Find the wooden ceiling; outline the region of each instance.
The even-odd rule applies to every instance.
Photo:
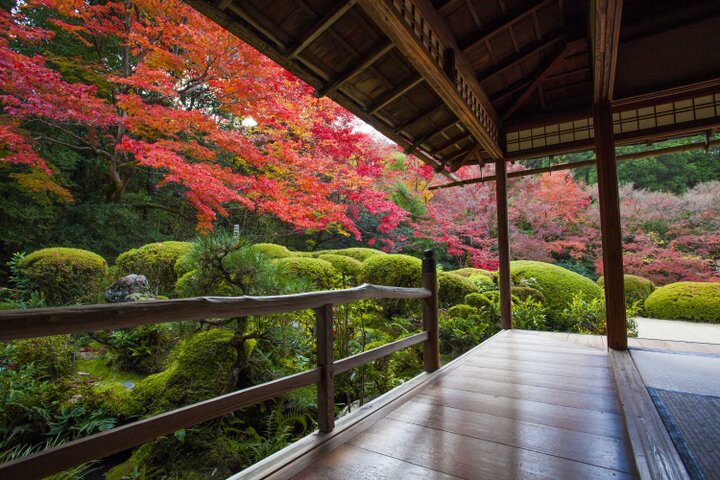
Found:
[[[668,0],[404,0],[188,0],[191,5],[314,87],[318,96],[328,96],[437,169],[447,173],[465,165],[578,150],[592,145],[592,106],[600,97],[612,102],[617,140],[626,144],[720,127],[720,51],[717,33],[720,29],[720,0],[684,2]]]

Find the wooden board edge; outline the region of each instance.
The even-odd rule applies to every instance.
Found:
[[[690,478],[677,450],[664,425],[646,388],[629,351],[625,350],[620,351],[611,349],[608,354],[618,397],[620,412],[625,428],[636,477],[642,480],[662,479],[677,480]]]
[[[317,431],[230,477],[226,480],[271,480],[288,479],[343,444],[352,437],[362,432],[412,398],[416,394],[461,365],[476,353],[487,348],[496,340],[503,337],[508,331],[504,329],[435,372],[431,373],[422,373],[407,382],[377,398],[337,421],[335,429],[329,433],[322,434]]]

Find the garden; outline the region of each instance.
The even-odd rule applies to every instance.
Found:
[[[0,299],[0,311],[89,304],[157,301],[203,296],[274,295],[349,288],[363,283],[405,287],[421,286],[421,252],[431,249],[439,261],[440,351],[447,363],[500,331],[495,187],[490,183],[433,191],[428,185],[444,180],[431,167],[363,128],[351,114],[325,98],[315,98],[313,89],[181,2],[144,0],[88,2],[31,0],[21,2],[0,0]],[[285,314],[158,323],[139,327],[28,339],[0,344],[0,463],[150,416],[315,367],[315,314],[309,310]],[[712,149],[657,156],[619,164],[628,335],[637,335],[636,316],[720,324],[720,152]],[[521,329],[604,335],[605,321],[597,183],[593,168],[513,179],[508,184],[513,326]],[[316,430],[316,388],[307,387],[52,477],[57,479],[223,479]],[[364,300],[334,308],[334,357],[343,358],[409,336],[423,329],[420,301]],[[414,346],[336,377],[334,413],[342,417],[422,372],[422,349]],[[551,158],[509,164],[510,171],[547,166]],[[459,179],[480,176],[479,166],[458,170]],[[660,142],[669,147],[699,140],[692,138]],[[561,160],[586,160],[589,152]],[[618,147],[627,154],[638,147]]]

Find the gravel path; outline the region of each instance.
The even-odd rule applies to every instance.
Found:
[[[720,344],[720,324],[701,323],[673,320],[662,320],[649,318],[635,317],[638,324],[638,337],[643,338],[696,342],[711,343],[716,343]]]

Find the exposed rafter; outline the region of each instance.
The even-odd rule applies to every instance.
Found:
[[[354,66],[324,87],[315,91],[315,96],[319,98],[330,94],[333,92],[343,84],[357,75],[369,67],[394,48],[393,44],[391,42],[385,44],[379,48],[372,54],[367,57],[363,60],[356,64]]]
[[[531,56],[536,54],[543,49],[565,40],[566,36],[564,31],[558,31],[548,36],[543,38],[538,41],[533,42],[522,48],[519,52],[508,57],[496,66],[479,73],[477,78],[481,83],[499,74],[523,61]]]
[[[369,0],[359,0],[359,4],[365,11],[393,42],[431,86],[443,99],[449,108],[463,123],[474,137],[493,158],[501,158],[503,153],[500,144],[500,120],[491,103],[474,77],[474,71],[465,57],[460,52],[451,31],[428,0],[415,0],[399,2],[393,2]],[[454,51],[454,68],[448,72],[447,54]]]
[[[511,12],[506,16],[474,35],[460,42],[460,47],[462,51],[467,51],[476,48],[486,42],[489,38],[498,33],[509,28],[514,24],[528,17],[538,10],[552,3],[557,3],[558,0],[541,0],[535,2],[532,7],[523,6]]]
[[[554,50],[545,60],[530,76],[530,83],[503,113],[503,120],[511,117],[530,97],[538,88],[556,66],[563,61],[569,50],[568,46],[560,46]]]
[[[622,0],[591,0],[591,42],[593,62],[593,104],[612,100],[619,42],[622,6]]]
[[[293,59],[344,15],[355,5],[357,0],[348,0],[344,2],[338,2],[334,8],[329,12],[312,28],[298,41],[296,46],[288,53],[288,58]]]
[[[371,116],[402,96],[409,91],[424,81],[423,77],[419,76],[409,80],[399,87],[393,90],[388,92],[379,99],[368,109],[368,112]]]

